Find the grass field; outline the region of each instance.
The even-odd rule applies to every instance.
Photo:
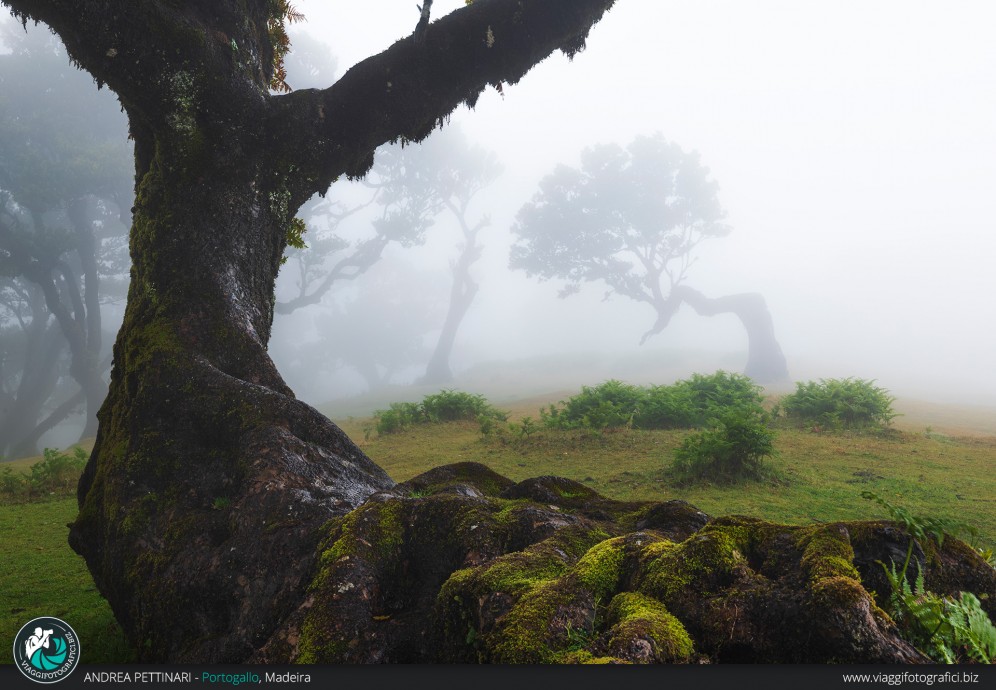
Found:
[[[402,433],[364,439],[366,420],[350,419],[339,422],[361,447],[397,481],[403,481],[435,465],[460,461],[478,461],[515,480],[551,474],[572,478],[607,496],[622,500],[687,500],[711,515],[744,514],[792,524],[887,517],[876,506],[860,498],[861,491],[872,490],[895,505],[904,506],[919,514],[963,520],[981,532],[983,546],[996,546],[996,437],[951,437],[935,432],[892,431],[885,433],[818,433],[796,429],[779,429],[775,444],[777,455],[769,461],[773,471],[772,480],[729,486],[699,485],[681,488],[670,483],[666,469],[687,431],[618,430],[599,434],[576,431],[538,431],[524,438],[513,437],[506,442],[482,439],[477,423],[466,422],[418,427]],[[539,407],[510,406],[513,419],[529,413],[536,419]]]
[[[75,498],[68,497],[44,502],[0,505],[0,535],[4,556],[0,563],[0,649],[10,650],[15,636],[20,627],[32,619],[41,616],[56,617],[68,622],[80,637],[81,659],[88,663],[106,663],[126,661],[132,658],[106,600],[98,593],[82,558],[73,552],[67,544],[68,523],[75,518],[77,510]],[[0,658],[5,663],[13,662],[5,652]]]
[[[886,517],[877,506],[859,497],[867,489],[918,514],[954,518],[975,526],[982,534],[981,546],[996,547],[996,431],[986,434],[991,417],[980,411],[899,401],[896,408],[913,412],[897,420],[897,430],[884,433],[818,433],[796,429],[780,429],[775,444],[778,455],[771,460],[771,480],[731,486],[674,486],[666,471],[672,452],[688,432],[623,430],[603,433],[541,430],[521,439],[513,433],[502,439],[482,439],[477,423],[461,422],[425,426],[394,435],[364,437],[370,418],[344,416],[342,407],[333,410],[345,431],[398,482],[436,466],[461,461],[478,461],[515,480],[553,473],[580,481],[609,497],[628,500],[686,499],[711,515],[743,514],[791,524]],[[107,604],[98,594],[81,558],[67,547],[67,525],[76,515],[75,497],[63,497],[39,503],[0,504],[0,542],[4,547],[0,566],[0,648],[9,648],[16,630],[33,617],[45,615],[66,619],[80,634],[85,663],[121,661],[131,658]],[[524,400],[494,400],[516,420],[528,415],[536,419],[540,408],[570,394],[558,392]],[[35,459],[25,459],[12,465],[25,470]]]

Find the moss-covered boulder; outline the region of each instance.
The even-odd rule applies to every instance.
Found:
[[[889,592],[874,579],[882,569],[874,561],[893,559],[908,546],[887,523],[842,523],[804,527],[779,525],[743,516],[711,519],[685,502],[627,503],[612,501],[569,479],[543,477],[515,484],[481,465],[463,463],[437,469],[371,497],[363,506],[328,523],[311,583],[301,604],[254,657],[256,661],[329,663],[412,662],[568,663],[799,662],[907,663],[927,660],[899,636],[895,626],[876,600]],[[996,596],[993,569],[956,539],[947,539],[942,549],[931,545],[921,560],[929,582],[940,594],[968,590],[992,601]]]

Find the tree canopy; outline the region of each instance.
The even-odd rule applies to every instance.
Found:
[[[568,282],[561,292],[562,296],[578,291],[581,283],[602,280],[612,292],[653,305],[665,300],[671,288],[684,281],[694,257],[693,250],[702,241],[727,235],[731,229],[722,222],[724,215],[718,199],[718,184],[711,180],[697,153],[688,153],[659,135],[638,137],[625,149],[615,144],[600,145],[584,150],[579,168],[560,165],[541,181],[536,196],[519,211],[512,232],[519,237],[511,252],[510,266],[544,279],[561,278]]]
[[[658,315],[654,327],[644,334],[642,342],[665,328],[684,302],[703,315],[735,312],[749,334],[749,353],[745,373],[763,384],[788,379],[784,358],[774,334],[766,304],[760,295],[751,293],[711,299],[687,285],[689,269],[696,260],[694,249],[702,242],[729,234],[718,196],[718,186],[695,152],[688,153],[659,135],[638,137],[625,149],[614,144],[600,145],[583,151],[579,169],[561,165],[540,181],[538,194],[519,211],[512,229],[518,238],[510,253],[510,266],[545,280],[555,278],[567,281],[560,293],[563,298],[578,291],[583,282],[603,282],[614,293],[652,306]]]

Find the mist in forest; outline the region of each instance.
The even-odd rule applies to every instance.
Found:
[[[383,389],[395,394],[450,386],[512,397],[550,393],[615,377],[646,385],[719,369],[744,372],[764,330],[718,300],[760,294],[787,373],[764,383],[788,391],[794,381],[847,376],[873,379],[896,395],[967,404],[996,405],[996,328],[991,297],[996,293],[996,129],[996,46],[988,34],[996,19],[992,3],[839,3],[831,8],[776,2],[717,2],[618,2],[573,61],[555,54],[516,83],[490,89],[423,142],[383,146],[364,181],[341,180],[298,212],[307,229],[288,253],[277,284],[271,355],[297,395],[315,404]],[[76,175],[93,183],[95,172],[129,167],[126,125],[112,93],[100,91],[102,112],[81,107],[76,86],[63,91],[39,68],[37,95],[13,70],[24,31],[4,15],[0,54],[0,192],[6,266],[22,241],[71,231],[68,195],[54,192],[35,204],[30,185],[54,184],[38,160],[79,159],[80,136],[66,143],[66,132],[82,123],[42,117],[30,129],[24,103],[97,123],[88,150],[119,157]],[[321,87],[414,30],[419,14],[411,2],[295,2],[307,19],[293,27],[287,80],[292,88]],[[3,415],[28,400],[28,341],[45,329],[56,369],[33,372],[44,400],[32,414],[38,424],[78,395],[64,338],[28,283],[10,269],[0,277]],[[122,250],[130,197],[109,185],[80,191],[100,242],[102,336],[94,354],[105,360],[122,312],[127,259]],[[83,427],[81,404],[61,422],[68,440]],[[437,0],[431,9],[437,18],[463,5],[461,0]],[[62,256],[67,266],[81,266],[69,243]],[[38,131],[49,122],[51,140]],[[28,26],[28,36],[49,32]]]
[[[989,265],[996,248],[996,129],[996,92],[991,88],[996,49],[986,35],[996,10],[982,2],[957,4],[843,3],[832,10],[787,2],[619,3],[592,33],[586,50],[572,61],[555,54],[516,84],[486,91],[474,109],[462,108],[450,119],[471,144],[495,152],[504,172],[473,199],[472,211],[491,220],[480,236],[483,249],[472,270],[480,289],[459,330],[451,361],[453,371],[491,381],[521,369],[512,361],[534,358],[538,372],[557,370],[577,385],[615,376],[640,382],[715,368],[742,370],[747,360],[747,335],[735,314],[703,316],[684,304],[662,331],[640,342],[657,318],[652,306],[610,291],[604,280],[581,281],[578,292],[560,299],[565,280],[540,280],[508,266],[516,216],[559,165],[579,168],[584,150],[611,143],[625,149],[637,138],[659,135],[687,152],[696,152],[715,184],[729,233],[696,245],[684,283],[712,298],[745,293],[763,294],[792,380],[851,376],[874,379],[897,394],[957,402],[996,403],[996,327],[991,303],[996,277]],[[381,289],[396,275],[395,300],[410,296],[413,310],[426,313],[422,360],[391,372],[393,384],[417,382],[446,312],[452,266],[462,239],[455,221],[441,213],[421,245],[403,248],[393,243],[369,278]],[[303,31],[328,43],[337,57],[338,73],[410,32],[418,15],[406,2],[385,3],[374,22],[363,2],[303,2]],[[345,367],[324,383],[332,396],[363,391],[367,384]],[[276,336],[305,337],[304,315],[277,323]],[[344,287],[331,302],[349,302],[363,287],[365,276]],[[434,3],[437,16],[463,3]]]

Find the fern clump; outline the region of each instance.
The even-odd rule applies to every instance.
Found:
[[[708,480],[723,483],[762,476],[763,460],[774,453],[773,443],[774,433],[769,427],[770,414],[762,407],[761,387],[744,375],[718,371],[709,375],[697,374],[673,384],[642,387],[611,380],[594,387],[584,387],[579,394],[541,412],[542,425],[548,428],[594,430],[625,427],[636,429],[700,429],[697,433],[689,435],[676,453],[671,473],[681,482]],[[532,433],[523,426],[522,435]]]
[[[732,409],[756,407],[759,411],[762,399],[759,387],[750,378],[743,375],[719,371],[709,375],[695,374],[690,378],[668,385],[642,387],[611,380],[594,387],[583,387],[581,393],[542,412],[543,425],[549,428],[600,429],[627,427],[642,429],[672,429],[701,427]]]
[[[631,426],[641,404],[646,395],[646,389],[616,380],[609,380],[597,386],[591,387],[585,386],[580,393],[561,403],[559,408],[552,405],[541,413],[544,425],[553,428],[577,428],[596,429],[615,428]]]
[[[437,393],[425,396],[420,403],[406,402],[391,403],[387,410],[377,410],[374,414],[375,429],[380,434],[396,433],[416,425],[464,420],[469,421],[495,420],[505,421],[508,415],[490,404],[484,396],[451,390],[443,390]]]
[[[887,564],[880,562],[891,588],[888,610],[904,638],[936,662],[951,664],[968,662],[989,663],[996,662],[996,629],[976,596],[969,592],[959,592],[957,596],[942,596],[926,589],[923,566],[917,562],[917,574],[911,586],[909,576],[909,570],[915,542],[933,538],[941,546],[947,532],[957,530],[975,532],[962,522],[943,518],[913,516],[907,509],[891,504],[873,492],[865,491],[861,497],[874,501],[886,509],[892,518],[906,529],[911,536],[904,562],[899,569],[894,561]]]
[[[843,379],[824,379],[797,383],[797,390],[781,399],[780,407],[787,419],[828,429],[870,429],[887,427],[896,415],[891,407],[894,400],[885,389],[874,385],[872,380],[847,378]]]
[[[48,448],[44,450],[43,459],[33,464],[27,473],[16,471],[10,467],[4,467],[0,474],[0,494],[9,499],[33,501],[54,496],[70,495],[74,492],[87,461],[88,452],[76,446],[71,454]]]

